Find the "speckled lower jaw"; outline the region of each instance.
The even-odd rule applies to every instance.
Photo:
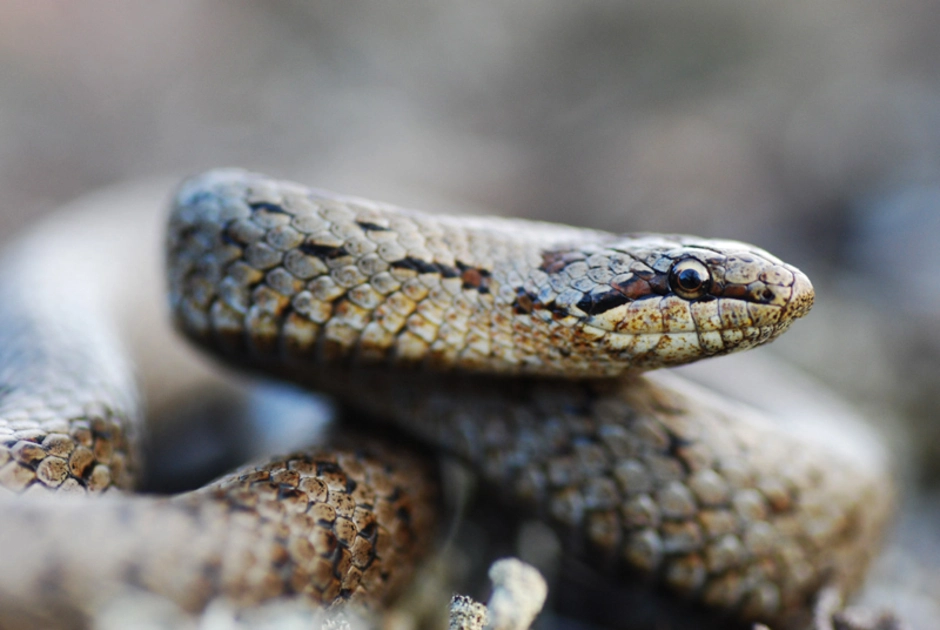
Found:
[[[789,322],[781,326],[748,327],[719,331],[695,332],[643,333],[639,334],[607,333],[603,339],[603,343],[610,353],[630,362],[632,366],[640,367],[666,365],[678,365],[699,359],[705,356],[716,356],[750,348],[770,341],[789,327]]]

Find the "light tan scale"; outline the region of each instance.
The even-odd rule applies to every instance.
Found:
[[[167,240],[170,302],[177,327],[204,349],[236,365],[317,388],[467,461],[494,488],[493,498],[518,511],[535,510],[561,531],[568,550],[614,580],[639,578],[643,588],[664,589],[725,619],[763,620],[794,629],[806,619],[819,588],[833,586],[846,595],[858,585],[883,529],[893,495],[882,458],[868,450],[849,455],[780,427],[759,413],[668,376],[641,376],[639,372],[750,348],[774,339],[811,308],[814,292],[805,274],[757,248],[742,243],[672,235],[618,235],[551,224],[497,218],[432,215],[315,190],[239,170],[217,170],[189,179],[177,192]],[[12,402],[50,395],[34,383],[48,380],[67,404],[106,401],[103,411],[70,411],[68,429],[53,413],[47,422],[84,440],[81,446],[123,471],[134,469],[115,448],[92,448],[103,442],[122,446],[138,414],[123,356],[105,334],[93,339],[79,330],[101,330],[99,310],[89,297],[25,309],[27,289],[9,282],[12,313],[0,312],[0,333],[14,340],[0,367],[30,375],[11,379]],[[132,515],[171,506],[167,519],[178,519],[181,503],[195,522],[166,528],[167,551],[176,530],[183,548],[202,537],[195,528],[230,519],[275,546],[265,560],[244,551],[247,580],[270,588],[221,590],[248,605],[269,597],[312,594],[298,577],[286,581],[284,568],[314,558],[307,546],[286,544],[277,514],[324,510],[314,498],[281,497],[272,470],[262,479],[243,473],[185,498],[156,501],[114,498],[105,510]],[[391,571],[419,555],[414,541],[426,539],[431,508],[418,501],[435,494],[425,480],[405,481],[421,464],[401,462],[395,493],[380,495],[408,502],[407,517],[359,496],[355,505],[374,510],[382,532],[404,531],[402,547],[369,556],[385,582],[363,590],[350,578],[336,564],[364,538],[329,520],[328,534],[339,541],[330,557],[334,580],[312,598],[383,602],[403,579]],[[146,555],[122,546],[129,539],[148,545],[132,523],[107,561],[84,584],[120,582],[122,561],[161,579],[133,581],[195,610],[228,582],[215,578],[192,589],[176,590],[171,566],[145,567]],[[37,488],[39,450],[67,462],[65,447],[45,442],[40,418],[9,424],[7,444],[33,443],[8,456],[4,486],[23,494]],[[48,594],[0,580],[0,595],[37,603]],[[32,502],[4,512],[0,527],[28,527]],[[205,577],[203,551],[190,562],[178,551],[176,570]],[[76,485],[89,489],[96,463],[77,465]],[[64,547],[51,546],[46,557],[68,564]],[[107,395],[84,381],[102,372]],[[326,536],[318,516],[305,540]],[[12,261],[26,261],[35,243],[12,254]],[[58,460],[42,474],[60,477],[65,466]],[[25,416],[15,405],[2,405],[11,418]],[[333,469],[314,470],[328,487]],[[355,453],[343,456],[343,469],[360,460]],[[130,422],[109,429],[112,416]],[[281,536],[262,533],[271,522]],[[207,496],[211,507],[192,507]],[[54,332],[62,319],[70,330]]]

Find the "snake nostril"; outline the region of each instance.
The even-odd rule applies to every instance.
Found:
[[[775,295],[773,291],[769,288],[765,288],[762,294],[763,299],[767,301],[771,301],[774,299]]]

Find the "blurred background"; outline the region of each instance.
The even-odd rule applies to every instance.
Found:
[[[936,602],[940,588],[933,564],[940,565],[940,420],[940,37],[940,4],[923,0],[886,3],[832,0],[755,3],[749,0],[624,1],[482,0],[317,3],[214,0],[5,0],[0,9],[0,243],[47,211],[94,189],[136,178],[179,177],[214,166],[238,165],[334,190],[431,210],[487,212],[560,221],[618,231],[675,231],[753,241],[807,271],[818,289],[814,314],[771,348],[839,390],[893,435],[907,489],[895,545],[921,557],[918,566],[888,560],[878,571],[885,588],[872,596],[916,614]]]

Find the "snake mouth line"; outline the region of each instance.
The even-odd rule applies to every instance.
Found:
[[[766,343],[785,330],[787,325],[779,326],[748,327],[706,332],[656,332],[629,334],[612,332],[605,335],[604,343],[611,352],[625,357],[634,362],[646,362],[658,357],[673,365],[692,361],[702,356],[714,356],[752,347]]]

